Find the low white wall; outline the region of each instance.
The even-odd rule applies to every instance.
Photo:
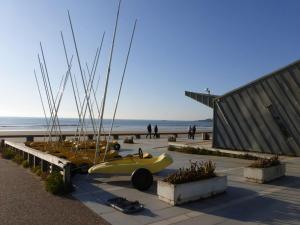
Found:
[[[244,168],[244,177],[249,181],[259,183],[263,183],[268,182],[272,180],[276,179],[285,175],[286,167],[286,165],[284,164],[279,164],[281,165],[264,168],[256,168],[248,167]]]
[[[225,191],[227,187],[227,176],[218,176],[213,178],[192,182],[181,184],[172,184],[159,180],[157,187],[157,192],[159,199],[168,203],[172,205],[177,205],[193,201],[200,199],[205,198],[221,193]]]

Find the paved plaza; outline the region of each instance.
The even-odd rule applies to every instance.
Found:
[[[223,157],[194,155],[167,151],[167,147],[168,143],[166,138],[160,139],[144,139],[136,140],[136,144],[122,144],[122,149],[121,154],[125,155],[131,153],[135,153],[139,147],[155,156],[165,152],[167,152],[173,157],[174,163],[155,177],[156,180],[170,173],[183,166],[188,165],[189,160],[211,160],[216,163],[218,173],[228,175],[228,187],[226,193],[211,198],[173,207],[159,200],[156,194],[156,182],[147,192],[142,192],[135,189],[131,186],[130,177],[126,176],[121,176],[105,177],[97,175],[76,175],[73,180],[76,190],[72,195],[97,214],[112,224],[117,225],[125,224],[136,225],[150,224],[154,225],[179,224],[191,225],[194,224],[226,224],[230,225],[241,224],[300,224],[300,158],[282,157],[282,161],[286,162],[287,166],[287,176],[283,178],[267,184],[258,184],[246,182],[243,177],[243,168],[252,162],[247,160]],[[132,215],[126,215],[106,205],[106,200],[115,196],[124,197],[130,200],[138,200],[145,206],[145,210],[139,213]],[[180,141],[186,141],[184,138]]]

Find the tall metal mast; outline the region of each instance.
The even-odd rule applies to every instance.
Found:
[[[70,69],[70,77],[73,93],[75,101],[77,111],[79,119],[79,123],[82,124],[81,113],[80,115],[79,104],[77,98],[77,97],[75,89],[74,82],[72,77],[72,73]],[[70,67],[70,65],[67,52],[64,39],[62,31],[61,32],[61,37],[63,45],[65,56],[67,62],[67,66]],[[79,142],[80,140],[80,135],[79,137]],[[78,127],[77,130],[78,132]]]
[[[106,81],[103,98],[101,114],[99,127],[98,128],[98,132],[96,145],[96,149],[95,153],[94,164],[96,161],[96,157],[98,156],[99,146],[101,131],[102,124],[103,120],[103,116],[105,107],[106,98],[108,85],[111,68],[112,59],[114,47],[115,40],[118,24],[119,15],[121,3],[121,0],[119,0],[118,8],[115,25],[113,37],[112,41],[112,45],[111,49],[110,56],[107,73],[106,80]]]
[[[109,142],[110,138],[114,123],[117,110],[119,101],[122,88],[125,75],[127,67],[128,61],[130,54],[132,43],[135,31],[137,20],[135,20],[134,27],[132,33],[132,34],[128,51],[126,58],[126,60],[123,72],[122,77],[118,94],[115,107],[112,121],[108,137],[108,140],[106,144],[105,153],[103,159],[104,162],[107,152],[109,144]]]
[[[40,100],[41,102],[44,115],[47,128],[47,129],[49,133],[49,123],[47,118],[47,114],[45,108],[42,96],[39,83],[37,77],[36,72],[34,69],[34,74],[38,90],[40,98]]]
[[[68,69],[66,73],[64,81],[62,86],[62,90],[60,92],[59,99],[58,97],[58,102],[55,108],[54,117],[58,119],[57,115],[61,102],[64,92],[68,79],[70,72],[70,70],[72,65],[73,55],[70,60],[70,65],[69,63]],[[52,127],[51,128],[51,132],[53,129],[54,123]]]
[[[42,56],[46,74],[47,81],[49,86],[49,88],[51,99],[53,103],[53,107],[54,111],[56,111],[56,107],[54,99],[51,85],[50,81],[47,67],[44,54],[42,44],[40,41],[40,45]],[[58,118],[54,118],[52,119],[56,120],[58,127],[60,136],[62,136],[62,135],[59,122]]]
[[[88,108],[88,105],[85,103],[89,100],[89,96],[85,95],[85,98],[83,99],[83,103],[81,104],[80,113],[82,120],[83,123],[82,124],[78,123],[77,125],[77,129],[75,130],[78,130],[79,126],[81,127],[81,131],[78,133],[79,137],[82,131],[83,133],[83,124],[85,121],[86,112]],[[98,55],[99,49],[97,48],[95,56],[93,62],[93,68],[95,64],[97,60],[96,60]],[[91,120],[94,133],[95,133],[95,126],[93,118],[93,113],[92,113]],[[88,82],[87,83],[87,90],[89,90],[90,83],[91,81],[91,77],[90,77]],[[84,70],[83,72],[83,77],[85,82],[86,82]],[[75,138],[77,135],[77,133],[75,133]],[[91,110],[92,111],[92,107]]]
[[[71,29],[72,33],[73,40],[76,52],[79,68],[80,68],[80,72],[84,88],[85,94],[86,98],[87,96],[87,87],[84,80],[83,73],[80,60],[79,54],[76,41],[74,32],[71,19],[69,11],[68,12],[68,16]],[[89,101],[87,101],[87,103],[91,119],[92,121],[92,113],[90,105],[89,106]]]
[[[52,120],[54,123],[53,118],[53,114],[52,103],[51,103],[49,91],[48,86],[47,84],[45,75],[42,63],[41,62],[39,54],[37,54],[40,67],[42,78],[43,82],[46,95],[48,103],[48,105],[50,113],[50,116],[49,127]],[[53,141],[52,140],[52,135],[50,131],[49,133],[49,142]],[[50,130],[50,127],[49,128]]]

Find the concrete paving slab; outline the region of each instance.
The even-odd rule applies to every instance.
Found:
[[[84,205],[91,209],[91,210],[99,215],[106,213],[116,212],[115,211],[115,210],[105,204],[105,201],[102,201],[100,198],[99,199],[97,194],[93,193],[94,194],[86,194],[78,195],[76,198],[81,201]]]
[[[102,214],[101,217],[107,221],[110,221],[111,224],[120,225],[128,224],[133,225],[138,225],[142,224],[138,221],[134,219],[134,216],[130,216],[122,213],[118,211],[117,211],[110,213]]]
[[[73,196],[84,203],[95,212],[112,224],[120,225],[125,223],[134,225],[137,224],[141,225],[146,224],[160,225],[169,224],[186,224],[184,225],[196,224],[277,224],[299,224],[300,188],[300,158],[282,158],[287,164],[287,176],[279,180],[266,184],[247,183],[243,177],[243,168],[252,162],[247,160],[232,158],[211,156],[193,155],[175,152],[168,152],[166,147],[167,143],[167,139],[150,139],[152,140],[139,139],[137,144],[121,144],[125,150],[120,153],[124,155],[135,153],[139,147],[155,156],[160,154],[166,152],[172,156],[174,160],[173,164],[163,171],[155,176],[155,180],[163,177],[181,167],[188,165],[190,160],[211,160],[216,163],[217,171],[228,175],[228,188],[225,193],[209,199],[202,200],[176,207],[172,207],[158,199],[156,195],[156,185],[154,184],[149,191],[143,192],[136,190],[131,186],[130,177],[126,176],[117,176],[109,177],[80,175],[74,181],[77,188]],[[105,205],[105,201],[109,198],[119,196],[124,197],[130,200],[138,200],[145,205],[145,211],[132,215],[127,215],[110,208]]]

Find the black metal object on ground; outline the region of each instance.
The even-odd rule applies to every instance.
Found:
[[[127,214],[131,214],[137,212],[138,212],[144,209],[144,206],[137,201],[129,201],[126,199],[121,197],[118,197],[114,198],[107,200],[107,204],[112,207],[122,212]]]

